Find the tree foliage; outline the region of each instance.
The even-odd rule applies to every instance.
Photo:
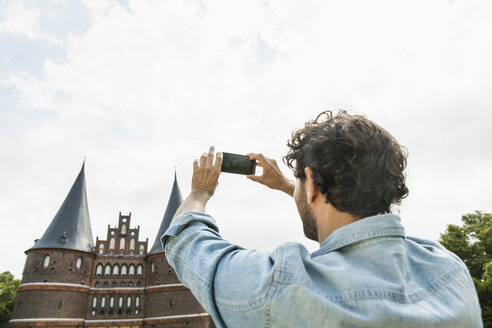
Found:
[[[492,215],[489,213],[483,213],[479,210],[474,213],[468,214],[462,216],[462,226],[452,225],[448,225],[445,233],[441,234],[440,243],[445,247],[460,257],[467,266],[475,284],[481,305],[484,327],[488,327],[492,328]]]
[[[7,271],[0,274],[0,328],[6,328],[11,317],[17,292],[18,287],[20,283],[20,280],[15,280],[13,275]]]

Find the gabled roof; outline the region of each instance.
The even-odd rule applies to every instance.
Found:
[[[182,198],[179,187],[177,181],[176,174],[175,172],[175,177],[173,187],[171,193],[164,216],[152,248],[148,254],[149,255],[160,253],[164,253],[164,249],[162,247],[161,241],[161,237],[169,227],[172,219],[178,208],[182,202]]]
[[[85,172],[84,174],[85,161],[77,177],[66,198],[47,229],[41,239],[37,240],[34,246],[29,250],[50,248],[61,249],[67,249],[88,252],[94,252],[93,248],[94,246],[89,214],[87,200],[85,181]]]

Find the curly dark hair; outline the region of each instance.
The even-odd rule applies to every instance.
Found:
[[[390,212],[390,205],[395,204],[400,204],[402,199],[408,195],[404,172],[407,162],[407,150],[402,146],[385,130],[364,116],[356,115],[350,115],[345,111],[340,111],[334,116],[331,111],[324,111],[314,120],[306,122],[304,127],[293,132],[292,137],[287,143],[289,150],[283,161],[293,170],[296,178],[305,179],[304,167],[310,167],[313,172],[313,179],[315,184],[324,195],[327,203],[332,204],[338,211],[347,212],[358,218]]]

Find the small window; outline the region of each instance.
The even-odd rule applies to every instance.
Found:
[[[130,287],[134,286],[133,285],[133,282],[129,282],[128,285]]]
[[[114,287],[118,286],[117,285],[117,284],[114,280],[112,283],[113,288]]]
[[[106,301],[106,297],[103,296],[101,300],[101,307],[104,308],[105,306]]]
[[[114,250],[115,248],[115,239],[113,236],[110,240],[110,250]]]
[[[151,269],[150,267],[151,271],[151,272],[155,272],[155,268],[154,261],[151,261]]]
[[[135,306],[138,307],[140,306],[140,297],[138,296],[136,296],[135,301]]]
[[[124,297],[120,296],[118,302],[118,307],[121,307],[119,308],[123,307],[123,298]]]
[[[51,255],[47,254],[44,256],[43,263],[43,268],[47,268],[49,266],[50,260],[50,256]]]
[[[104,273],[105,276],[109,276],[111,273],[111,268],[110,264],[106,264],[105,268]]]
[[[121,268],[121,274],[122,276],[126,276],[127,274],[127,267],[124,263]]]
[[[102,264],[98,264],[96,267],[96,274],[97,276],[101,276],[102,274],[103,268]]]
[[[130,296],[128,296],[127,301],[127,306],[128,308],[131,307],[132,299]]]
[[[83,260],[82,257],[77,257],[76,264],[76,270],[80,270],[81,269]]]
[[[108,281],[104,282],[103,287],[108,287],[108,282],[106,282]]]
[[[116,263],[113,267],[113,276],[118,276],[119,274],[119,267]]]
[[[104,252],[104,244],[100,244],[99,249],[99,254],[103,254]]]
[[[141,282],[139,281],[137,281],[136,286],[139,286],[137,287],[141,286]]]
[[[130,246],[129,246],[131,251],[134,251],[135,249],[135,239],[132,238],[130,241]]]
[[[121,287],[124,287],[125,285],[126,284],[122,281],[120,284]]]
[[[94,296],[92,304],[92,307],[95,308],[97,307],[97,296]]]
[[[114,298],[112,295],[109,302],[109,307],[112,308],[114,307]]]
[[[140,255],[144,255],[145,248],[144,245],[140,245],[139,249],[139,253]]]
[[[135,267],[132,263],[132,265],[130,265],[129,270],[129,276],[134,276],[135,274]]]
[[[143,267],[140,263],[137,267],[137,275],[140,276],[142,275]]]
[[[100,286],[100,282],[98,281],[95,282],[95,287],[99,287]]]
[[[124,235],[126,234],[126,229],[127,231],[126,226],[126,224],[123,224],[121,227],[121,234]]]
[[[120,240],[120,250],[124,250],[125,248],[125,240],[126,239],[122,238]]]

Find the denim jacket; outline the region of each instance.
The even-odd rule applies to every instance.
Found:
[[[399,217],[393,213],[368,217],[337,229],[322,244],[320,249],[311,254],[299,243],[286,243],[270,252],[261,252],[242,248],[223,239],[219,234],[215,219],[204,213],[189,211],[176,218],[161,239],[168,261],[183,284],[189,288],[202,305],[211,315],[217,327],[389,327],[482,327],[481,312],[474,285],[466,267],[458,257],[435,242],[406,236]]]

